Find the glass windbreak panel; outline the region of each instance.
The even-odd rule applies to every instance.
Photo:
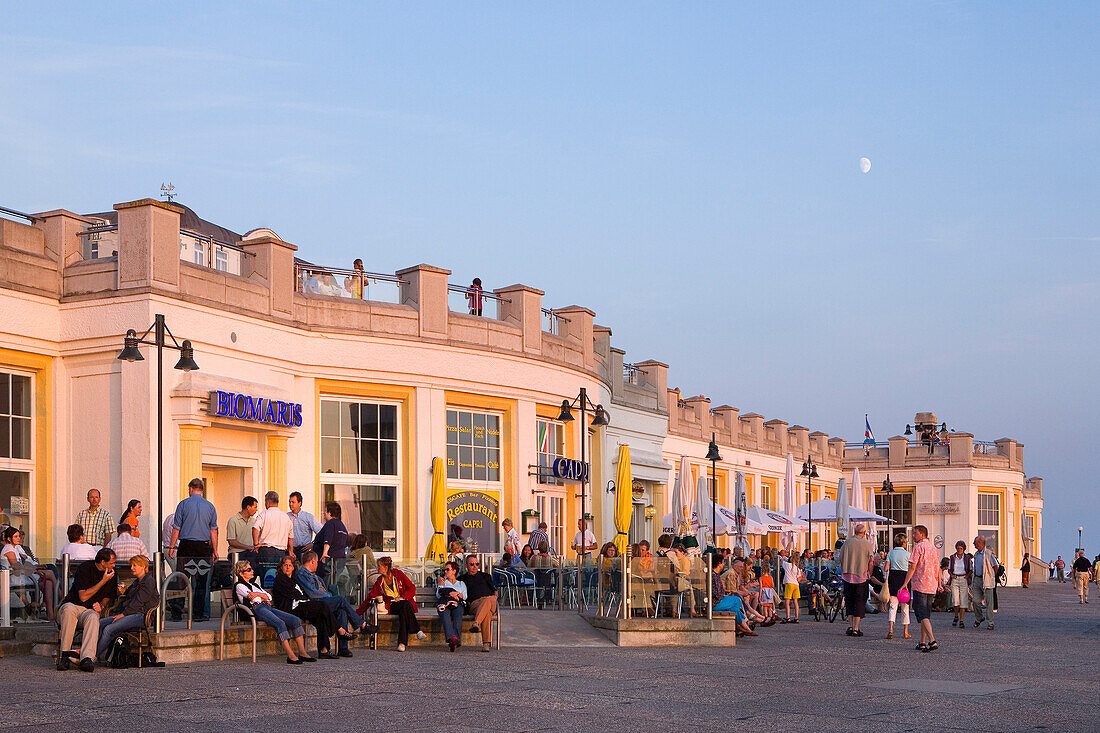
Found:
[[[995,556],[999,554],[999,530],[993,529],[979,529],[979,533],[987,538],[987,548],[993,552]]]
[[[30,530],[30,497],[29,493],[30,477],[28,472],[0,470],[0,523],[18,527],[26,533]],[[29,546],[34,547],[30,537],[26,537],[24,543]]]
[[[322,488],[326,501],[334,501],[340,504],[344,523],[350,535],[364,535],[368,545],[373,551],[392,553],[397,551],[396,499],[398,487],[392,486],[354,485],[340,484],[324,484]]]

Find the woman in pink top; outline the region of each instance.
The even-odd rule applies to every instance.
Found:
[[[912,532],[914,546],[909,561],[909,568],[902,587],[907,585],[911,588],[913,610],[921,626],[921,640],[915,649],[927,653],[935,650],[939,647],[934,637],[930,619],[932,603],[936,593],[941,587],[939,554],[928,539],[928,531],[924,525],[915,525]]]

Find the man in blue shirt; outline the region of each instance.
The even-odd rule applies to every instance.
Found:
[[[294,554],[300,563],[306,551],[313,550],[313,536],[322,529],[322,524],[315,516],[302,508],[303,498],[301,492],[295,491],[290,494],[288,500],[290,511],[286,513],[290,519],[293,531]]]
[[[194,596],[192,615],[193,621],[204,621],[209,619],[210,609],[209,584],[214,562],[217,558],[218,527],[216,510],[213,504],[203,497],[204,483],[201,478],[193,478],[188,485],[190,495],[178,504],[174,516],[169,553],[170,557],[178,555],[177,569],[191,577]],[[177,615],[178,611],[174,607],[173,616]]]
[[[340,629],[346,629],[349,621],[355,631],[367,630],[367,625],[363,619],[344,597],[331,593],[328,587],[316,573],[318,566],[318,555],[311,550],[304,553],[302,565],[296,573],[296,578],[305,593],[313,600],[320,600],[332,610]],[[338,635],[339,656],[351,658],[352,654],[348,648],[348,636]]]

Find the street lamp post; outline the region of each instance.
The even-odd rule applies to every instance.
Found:
[[[807,505],[808,517],[808,526],[809,530],[808,537],[808,548],[813,554],[812,545],[812,505],[813,501],[812,486],[812,479],[819,477],[816,466],[811,459],[807,459],[804,463],[800,475],[808,478],[808,488],[809,500]]]
[[[580,460],[584,469],[581,474],[580,515],[587,529],[587,522],[585,514],[586,489],[589,477],[586,461],[586,451],[587,411],[590,406],[594,410],[594,416],[592,422],[592,426],[605,426],[609,424],[609,415],[601,404],[595,404],[588,398],[586,388],[581,387],[578,396],[572,400],[563,399],[558,419],[563,422],[570,422],[574,420],[571,410],[575,407],[579,407],[581,414],[581,433]],[[581,545],[578,560],[578,576],[577,580],[579,593],[578,608],[578,613],[583,613],[583,588],[580,587],[581,579],[580,557],[584,555],[585,531],[581,530]]]
[[[163,351],[165,347],[180,351],[180,357],[174,368],[186,372],[198,370],[190,340],[177,341],[168,328],[163,314],[155,314],[154,323],[139,337],[134,329],[129,329],[124,338],[124,347],[117,357],[121,361],[133,362],[145,360],[139,348],[139,344],[155,346],[157,351],[157,531],[158,542],[156,553],[163,547],[163,403]],[[154,340],[147,340],[151,332]],[[171,343],[166,342],[165,336],[171,339]]]
[[[715,433],[712,432],[712,439],[709,444],[708,451],[706,458],[712,462],[711,485],[712,523],[711,525],[712,533],[712,545],[717,551],[716,528],[717,484],[716,477],[716,462],[722,459],[715,438]]]

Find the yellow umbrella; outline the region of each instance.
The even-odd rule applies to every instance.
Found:
[[[615,506],[614,519],[617,532],[614,543],[619,553],[625,553],[628,542],[628,532],[630,527],[632,515],[632,476],[629,449],[627,445],[620,445],[619,450],[615,488]]]
[[[434,532],[429,543],[424,556],[425,561],[433,561],[440,564],[446,561],[446,539],[444,533],[446,506],[446,499],[445,464],[442,458],[437,457],[433,460],[432,475],[432,487],[429,510]]]

